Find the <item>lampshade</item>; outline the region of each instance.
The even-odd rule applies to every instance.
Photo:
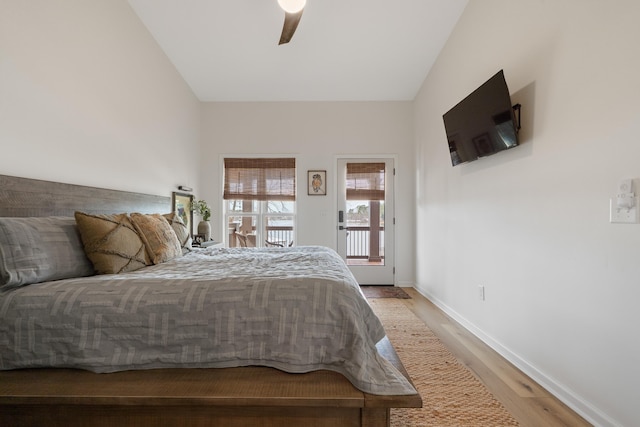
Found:
[[[297,13],[303,9],[306,3],[306,0],[278,0],[278,3],[282,9],[289,13]]]

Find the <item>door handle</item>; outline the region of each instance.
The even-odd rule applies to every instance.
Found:
[[[341,225],[337,228],[340,230],[344,230],[344,226]]]

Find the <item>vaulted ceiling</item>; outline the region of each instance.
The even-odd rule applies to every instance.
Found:
[[[416,94],[464,9],[468,0],[308,0],[299,25],[290,43],[278,46],[284,20],[284,13],[275,0],[129,0],[131,6],[199,99],[203,101],[356,101],[413,100]]]

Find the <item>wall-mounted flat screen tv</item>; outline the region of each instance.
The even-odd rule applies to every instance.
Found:
[[[514,109],[512,105],[508,88],[504,76],[503,70],[500,71],[443,115],[451,160],[453,166],[475,160],[514,147],[518,145],[518,130],[519,126],[515,119]]]

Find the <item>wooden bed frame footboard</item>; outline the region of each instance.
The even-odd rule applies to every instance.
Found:
[[[219,369],[162,369],[101,374],[69,369],[36,369],[0,372],[0,426],[39,426],[65,427],[74,426],[111,427],[145,426],[236,427],[242,426],[283,427],[389,427],[390,408],[422,407],[420,395],[396,396],[384,396],[372,395],[359,391],[343,375],[329,371],[319,371],[302,374],[289,374],[272,368],[260,367]],[[385,339],[379,345],[380,352],[397,367],[404,370],[390,343]]]
[[[245,367],[222,369],[160,369],[99,374],[74,369],[36,369],[0,371],[0,426],[118,426],[179,426],[346,427],[381,427],[389,425],[390,408],[422,407],[421,395],[382,396],[367,394],[357,389],[341,374],[328,371],[319,371],[302,374],[291,374],[267,367]],[[154,196],[0,175],[0,216],[44,216],[55,215],[72,216],[75,210],[98,213],[133,212],[171,212],[170,197]],[[386,338],[377,345],[381,354],[409,378],[390,342]]]

